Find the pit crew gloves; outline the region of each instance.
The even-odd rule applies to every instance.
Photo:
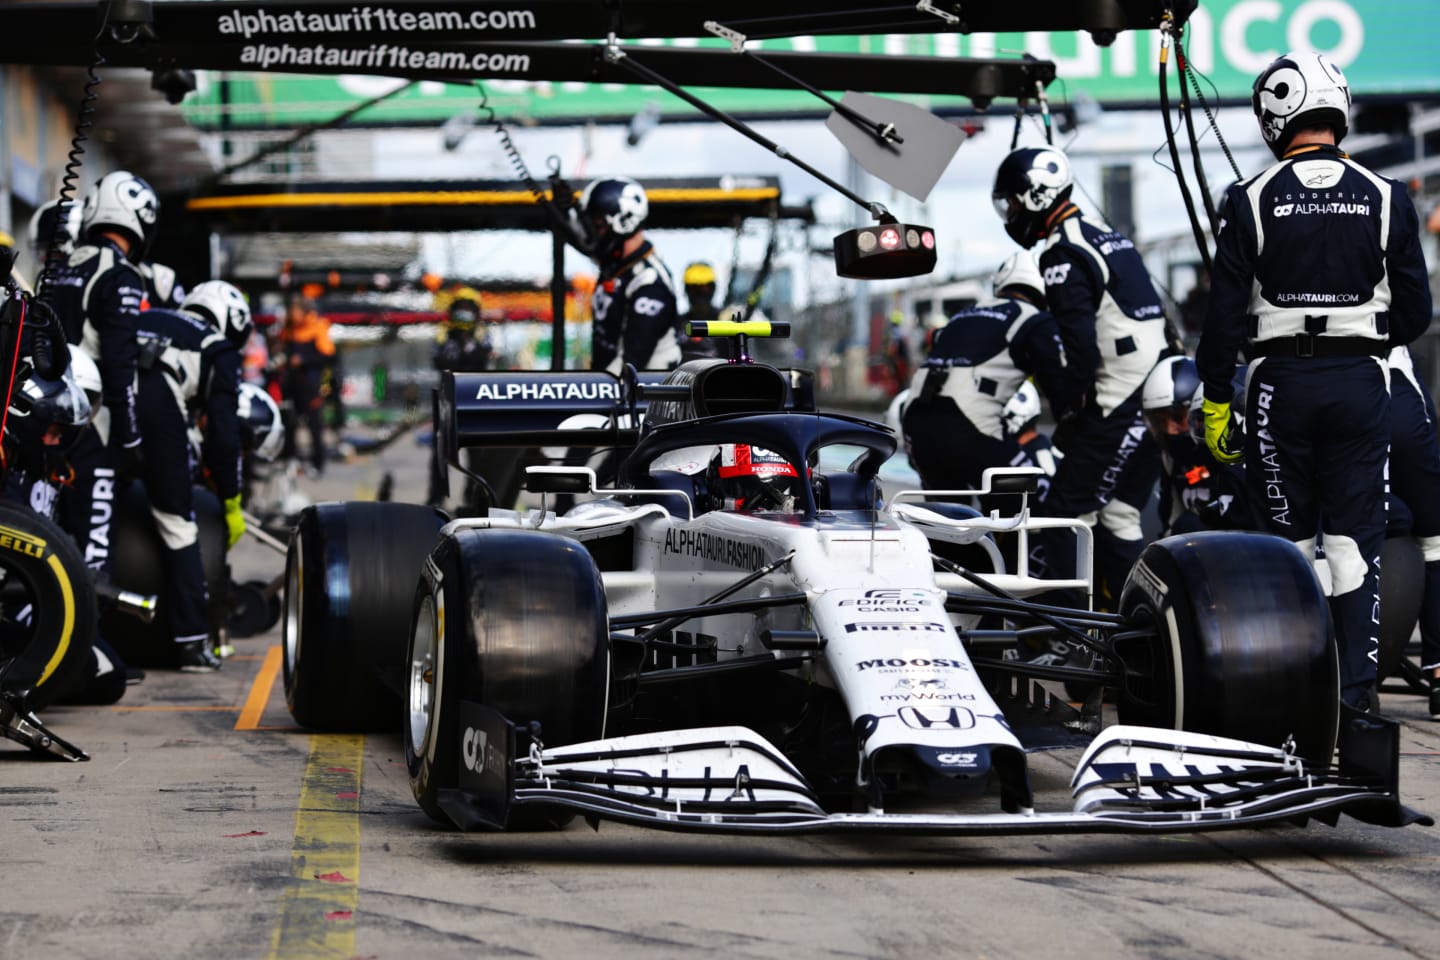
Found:
[[[1212,401],[1208,397],[1203,400],[1202,410],[1204,419],[1206,444],[1215,459],[1220,463],[1233,464],[1240,462],[1243,457],[1243,450],[1236,448],[1235,443],[1239,439],[1235,434],[1230,403]]]
[[[241,495],[238,494],[224,501],[224,513],[228,536],[227,549],[233,548],[243,535],[246,529],[246,523],[241,506]]]

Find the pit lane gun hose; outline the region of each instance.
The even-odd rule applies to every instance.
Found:
[[[1168,88],[1169,53],[1173,35],[1181,28],[1176,26],[1172,9],[1167,9],[1160,23],[1161,38],[1158,67],[1160,102],[1169,153],[1200,257],[1207,275],[1214,271],[1208,243],[1204,235],[1190,190],[1185,178],[1177,145]]]

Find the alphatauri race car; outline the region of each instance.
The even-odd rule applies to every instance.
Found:
[[[465,830],[557,826],[578,815],[674,830],[733,832],[893,831],[941,834],[1192,830],[1351,817],[1386,826],[1429,821],[1398,801],[1398,725],[1341,707],[1327,604],[1311,565],[1290,542],[1259,534],[1217,533],[1167,539],[1148,545],[1111,613],[1092,609],[1089,529],[1080,521],[1036,516],[1029,508],[1036,478],[1025,471],[993,470],[981,491],[883,490],[877,471],[897,449],[894,433],[880,423],[816,409],[807,373],[735,360],[691,360],[667,375],[513,371],[444,375],[438,404],[437,450],[453,463],[461,446],[549,448],[561,464],[528,467],[525,483],[542,507],[453,520],[434,508],[398,503],[320,503],[302,514],[289,543],[282,621],[286,699],[299,722],[319,729],[400,730],[415,797],[430,818]],[[1027,563],[1032,534],[1074,540],[1077,578],[1035,577]],[[1062,747],[1079,756],[1067,792],[1036,790],[1031,754]],[[975,494],[1006,494],[1015,510],[982,515],[962,501]],[[1058,664],[1033,652],[1051,647],[1083,653]],[[587,498],[561,513],[549,509],[560,496]],[[715,332],[764,333],[766,325],[749,324]]]

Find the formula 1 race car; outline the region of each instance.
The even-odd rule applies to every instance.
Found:
[[[452,462],[460,446],[563,447],[568,464],[528,468],[527,489],[543,497],[541,509],[450,521],[435,508],[389,503],[322,503],[303,513],[289,543],[283,621],[286,699],[299,722],[323,729],[400,729],[416,800],[432,819],[467,830],[559,825],[577,814],[668,829],[721,832],[898,831],[946,834],[1066,831],[1176,831],[1350,816],[1388,826],[1428,820],[1398,802],[1398,725],[1341,707],[1327,605],[1310,563],[1288,541],[1257,534],[1219,533],[1158,541],[1145,549],[1111,614],[1090,609],[1090,531],[1081,521],[1033,516],[1034,475],[993,470],[982,491],[883,491],[876,474],[897,447],[892,431],[873,421],[816,410],[806,374],[748,361],[691,360],[662,379],[591,372],[446,373],[441,390],[436,443]],[[1028,756],[1035,750],[1083,746],[1064,809],[1038,803]],[[1074,539],[1078,577],[1042,580],[1027,569],[1028,538],[1039,532]],[[1023,652],[1053,640],[1089,653],[1087,666],[1050,665]],[[957,500],[974,493],[1010,495],[1015,513],[982,515]],[[620,451],[613,478],[575,463],[575,449]],[[560,515],[545,508],[560,494],[593,496]],[[1062,683],[1090,691],[1078,710],[1057,693]]]

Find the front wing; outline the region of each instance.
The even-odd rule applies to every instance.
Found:
[[[1400,805],[1398,793],[1398,723],[1347,711],[1341,728],[1339,764],[1335,767],[1307,769],[1293,753],[1236,740],[1148,727],[1116,726],[1104,730],[1085,751],[1071,780],[1072,808],[1060,811],[894,813],[876,810],[860,813],[827,813],[799,772],[775,747],[747,728],[734,726],[690,729],[546,748],[533,739],[534,729],[515,725],[493,710],[465,701],[460,710],[464,746],[459,789],[442,792],[440,805],[460,829],[504,829],[513,810],[537,807],[666,830],[717,833],[891,832],[936,835],[978,835],[1103,832],[1183,832],[1319,820],[1333,825],[1341,812],[1378,825],[1432,824],[1431,818]]]

